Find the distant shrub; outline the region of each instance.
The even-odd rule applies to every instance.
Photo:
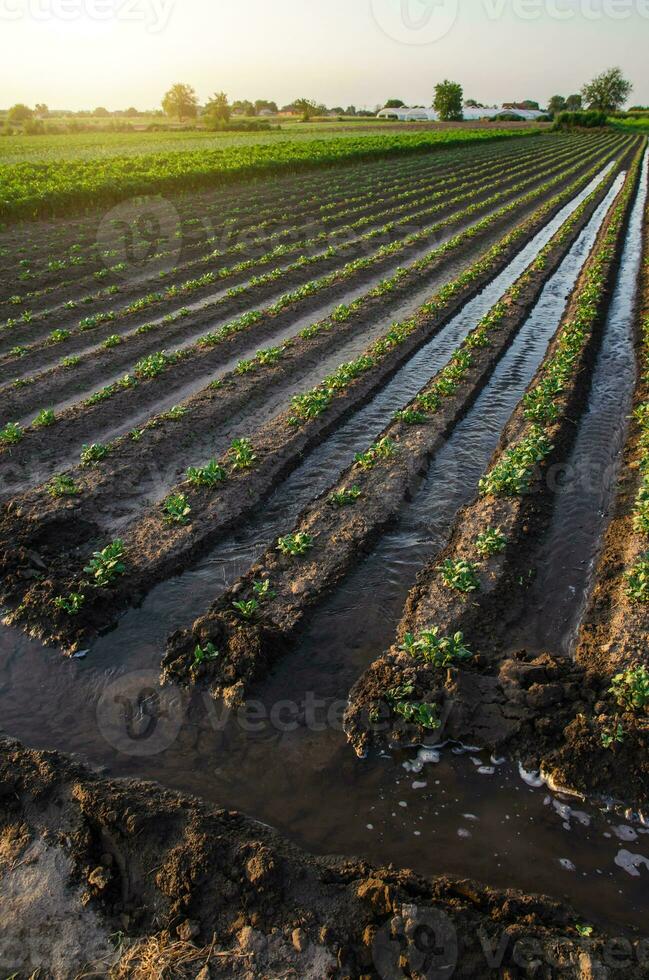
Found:
[[[606,126],[608,118],[606,112],[592,111],[580,111],[576,112],[563,112],[558,114],[555,126],[560,129],[571,128],[593,128]]]

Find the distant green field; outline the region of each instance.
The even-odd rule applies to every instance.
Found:
[[[230,181],[280,170],[319,166],[352,160],[416,152],[479,141],[507,139],[535,134],[535,129],[466,129],[462,128],[404,132],[330,133],[317,140],[312,132],[299,131],[293,139],[284,134],[233,134],[195,133],[82,134],[62,136],[6,137],[0,144],[22,144],[24,153],[30,148],[41,155],[34,160],[6,159],[0,163],[0,220],[51,215],[69,212],[102,203],[114,202],[133,195],[166,192],[177,189],[219,185]]]
[[[642,133],[649,134],[649,117],[644,118],[626,119],[613,118],[609,119],[609,125],[621,131]]]
[[[86,132],[73,134],[0,137],[0,163],[29,162],[50,162],[56,160],[89,160],[110,157],[219,149],[274,144],[288,141],[308,141],[320,134],[328,139],[348,137],[352,135],[370,135],[394,129],[394,125],[369,124],[333,121],[329,123],[310,124],[282,123],[282,129],[269,132],[240,133],[232,132],[187,131]]]

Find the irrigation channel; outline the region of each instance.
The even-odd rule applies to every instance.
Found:
[[[115,717],[115,699],[148,686],[155,700],[162,651],[169,631],[190,620],[240,576],[277,535],[288,529],[306,503],[329,485],[355,452],[364,449],[398,410],[447,362],[458,343],[524,269],[592,186],[575,199],[484,289],[367,404],[305,459],[280,487],[257,516],[190,571],[155,588],[139,610],[124,614],[117,629],[99,639],[86,656],[68,661],[10,628],[0,633],[0,715],[4,729],[31,745],[81,753],[114,774],[143,776],[244,811],[272,825],[312,852],[352,854],[433,874],[445,872],[484,879],[491,884],[568,897],[584,915],[623,934],[629,928],[645,929],[649,910],[646,876],[628,867],[627,852],[649,854],[649,829],[631,824],[616,813],[566,799],[526,779],[509,763],[468,747],[357,758],[346,744],[340,721],[350,686],[378,653],[389,646],[417,571],[440,549],[457,510],[475,494],[476,485],[497,444],[502,429],[542,359],[609,206],[623,179],[620,175],[576,241],[474,403],[435,458],[397,524],[313,614],[296,647],[282,659],[242,714],[230,713],[203,693],[170,689],[166,721],[153,739],[139,738],[139,717],[126,735]],[[616,293],[610,309],[588,409],[581,422],[575,451],[592,457],[604,441],[608,468],[619,453],[633,380],[631,326],[647,177],[645,158],[641,190],[635,201]],[[556,589],[584,588],[604,526],[613,480],[576,505],[570,482],[559,495],[552,538],[559,541],[576,512],[580,529],[559,560],[562,570]],[[575,619],[562,612],[552,620],[552,643],[569,645]],[[540,645],[549,642],[542,609],[533,626]],[[615,371],[616,390],[613,396],[601,379]]]

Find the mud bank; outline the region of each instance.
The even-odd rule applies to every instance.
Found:
[[[74,976],[209,978],[296,975],[302,977],[388,977],[444,969],[444,975],[465,978],[525,977],[608,978],[623,964],[626,978],[646,977],[649,948],[647,940],[614,939],[588,927],[588,937],[577,912],[554,900],[512,891],[496,891],[465,879],[423,878],[408,871],[375,868],[361,861],[310,857],[268,828],[239,815],[166,790],[153,783],[107,779],[60,754],[29,751],[13,740],[0,739],[0,892],[3,896],[1,966],[16,977],[67,978]]]

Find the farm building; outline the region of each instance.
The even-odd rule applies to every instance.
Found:
[[[497,107],[482,108],[464,107],[463,114],[465,120],[496,119],[504,113],[510,114],[513,112],[523,120],[535,120],[546,114],[540,110],[518,109],[514,110],[501,106]],[[402,121],[439,121],[438,115],[433,108],[405,107],[397,108],[386,108],[379,111],[376,117],[387,119],[396,119]]]

